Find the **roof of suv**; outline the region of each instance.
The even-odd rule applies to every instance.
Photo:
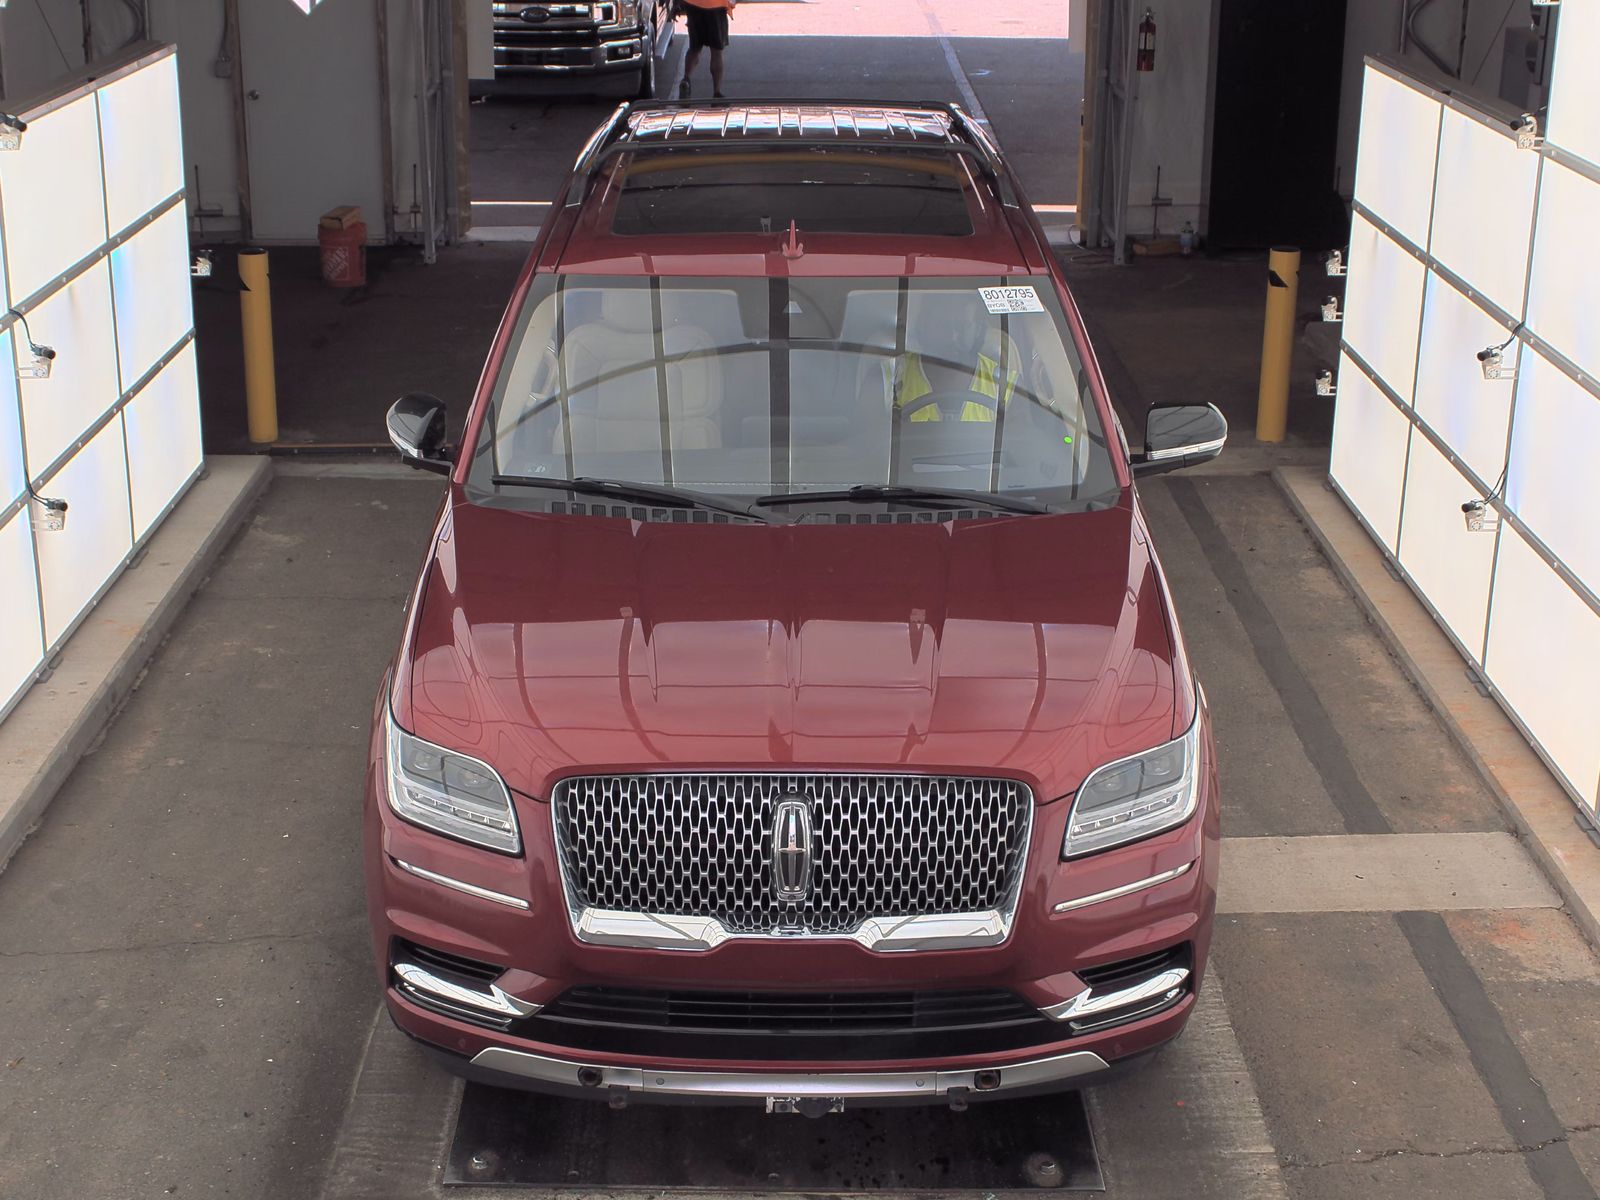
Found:
[[[541,257],[541,269],[593,274],[684,275],[984,275],[1036,273],[1047,269],[1011,176],[990,136],[955,104],[888,106],[807,101],[690,104],[622,104],[582,149],[558,220],[561,226]]]

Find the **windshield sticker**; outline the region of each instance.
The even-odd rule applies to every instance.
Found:
[[[979,292],[990,314],[1041,313],[1045,310],[1033,286],[980,287]]]

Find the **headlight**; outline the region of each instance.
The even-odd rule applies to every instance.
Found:
[[[638,22],[640,10],[640,0],[618,0],[617,7],[617,20],[619,24],[630,25]]]
[[[389,715],[386,719],[387,797],[392,811],[404,820],[454,838],[508,854],[521,853],[520,835],[509,791],[493,768],[480,760],[446,750],[404,732]]]
[[[1186,734],[1162,746],[1098,768],[1082,783],[1074,800],[1062,851],[1063,858],[1081,857],[1179,826],[1193,815],[1197,804],[1200,736],[1199,706],[1194,721]]]

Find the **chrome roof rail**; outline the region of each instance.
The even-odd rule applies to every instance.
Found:
[[[586,180],[605,159],[633,149],[652,149],[735,141],[744,146],[769,146],[816,138],[836,138],[840,144],[886,149],[926,148],[970,155],[995,186],[1004,205],[1016,208],[1020,202],[993,138],[957,103],[942,100],[890,103],[796,99],[730,99],[697,101],[687,104],[671,101],[635,101],[622,103],[586,143],[575,164],[573,173]]]

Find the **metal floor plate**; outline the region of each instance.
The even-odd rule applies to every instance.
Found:
[[[769,1116],[760,1109],[645,1105],[612,1111],[605,1103],[559,1099],[469,1084],[465,1088],[444,1176],[444,1184],[504,1187],[842,1194],[872,1191],[996,1193],[1040,1190],[1104,1191],[1104,1185],[1084,1103],[1078,1093],[974,1104],[963,1114],[940,1108],[859,1109],[812,1120],[799,1116]]]

